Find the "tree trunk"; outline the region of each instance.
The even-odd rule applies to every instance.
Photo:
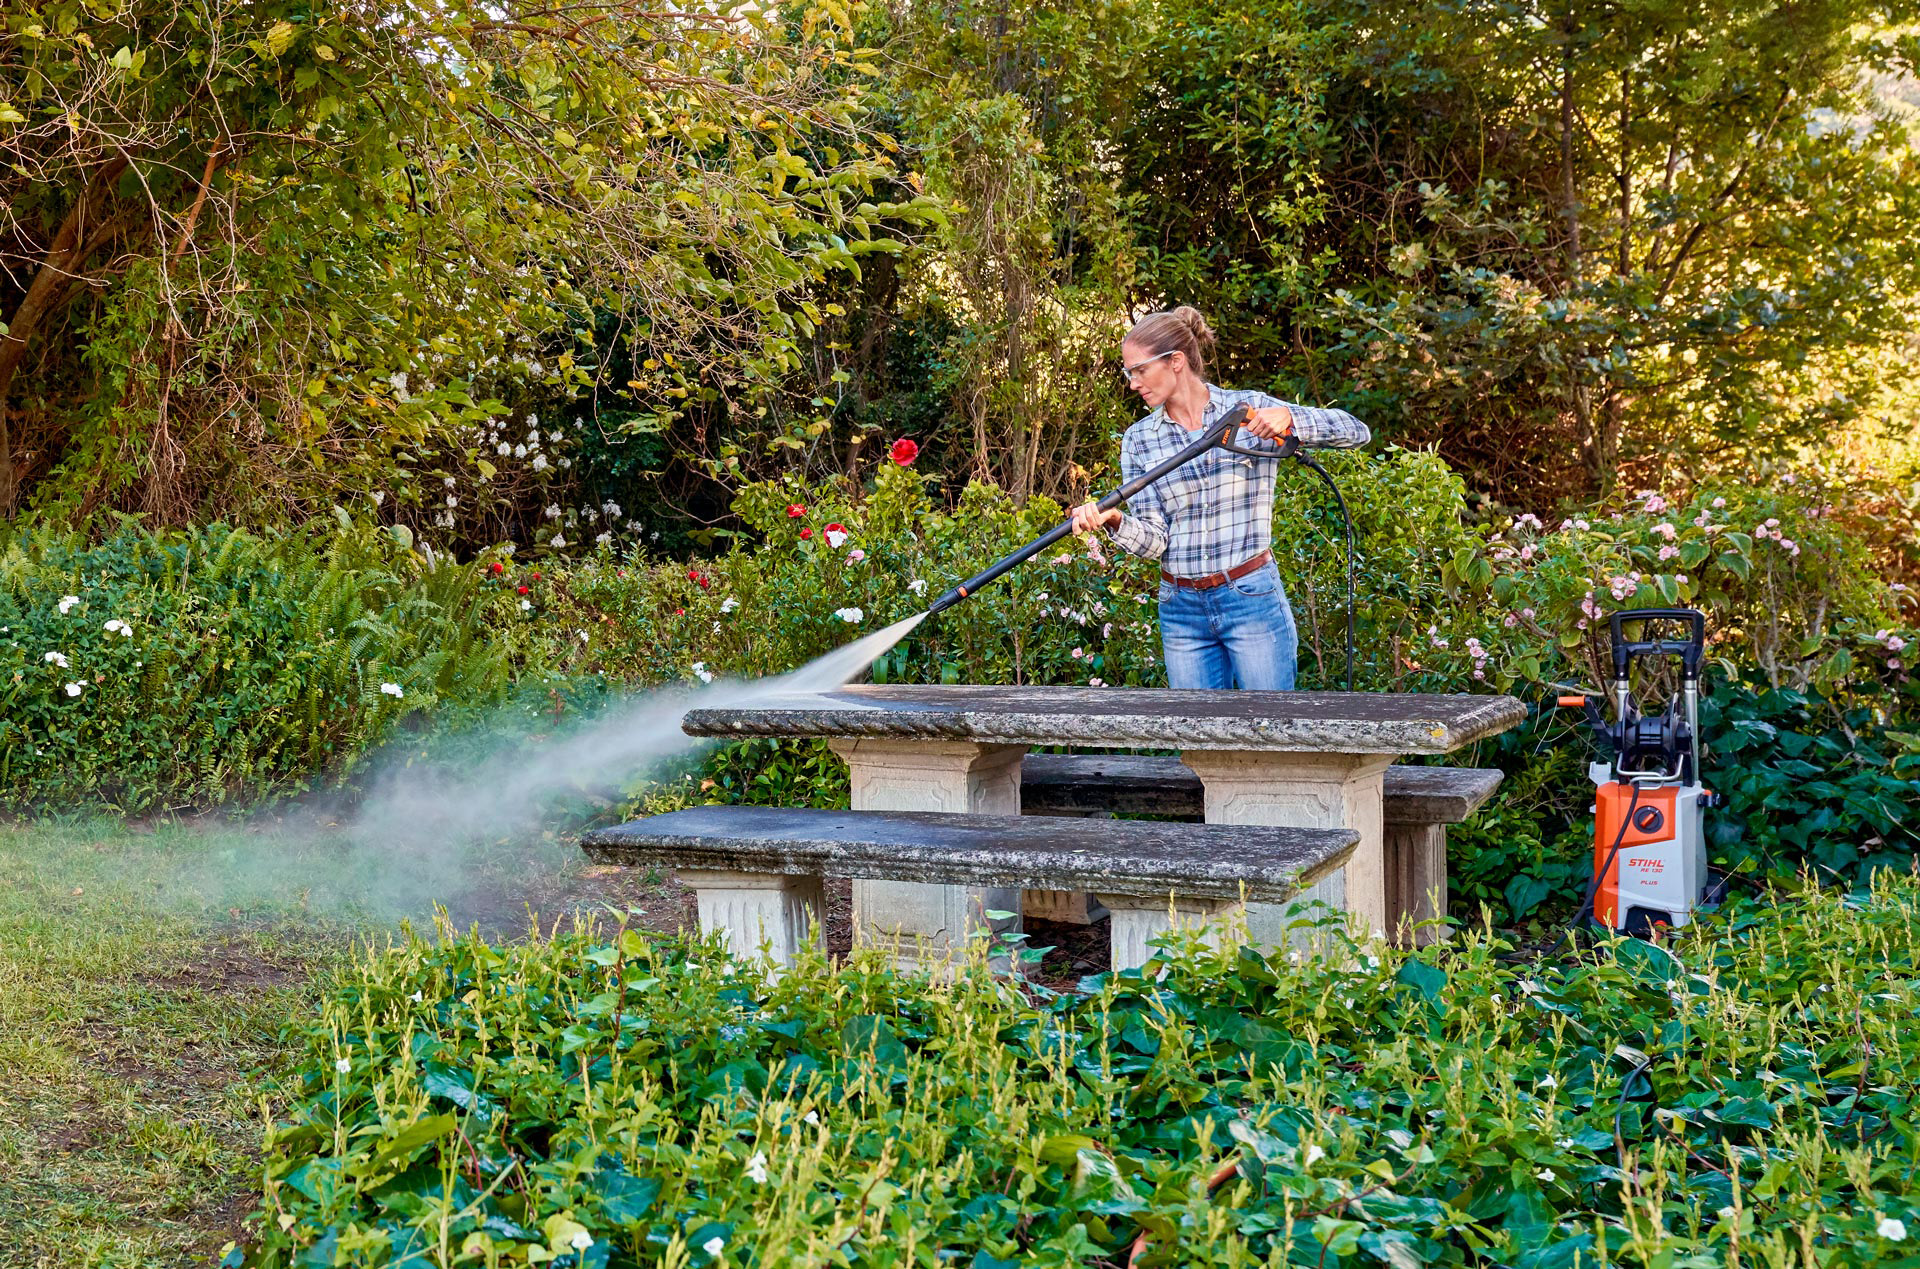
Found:
[[[42,258],[42,263],[18,306],[8,319],[6,335],[0,337],[0,514],[12,514],[17,495],[10,429],[6,425],[6,406],[15,374],[25,358],[29,341],[46,316],[66,297],[86,256],[108,234],[94,231],[105,192],[126,168],[127,159],[115,157],[97,169],[67,213]]]

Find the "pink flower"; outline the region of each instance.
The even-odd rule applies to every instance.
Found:
[[[1670,541],[1674,540],[1677,530],[1673,524],[1666,522],[1662,522],[1652,526],[1652,532]]]
[[[861,548],[856,548],[849,552],[848,559],[852,562],[859,562],[866,558],[866,553]]]
[[[1503,618],[1503,625],[1508,628],[1517,627],[1519,619],[1515,614],[1509,613]]]
[[[1484,680],[1485,676],[1484,670],[1476,669],[1472,673],[1472,677],[1476,680]]]
[[[1662,560],[1670,559],[1679,554],[1678,547],[1671,545],[1663,545],[1658,552],[1658,558]]]
[[[1902,650],[1907,646],[1907,642],[1901,637],[1896,635],[1889,635],[1885,641],[1885,645],[1888,650],[1896,653]]]
[[[1094,687],[1102,687],[1106,685],[1103,680],[1097,677],[1094,677],[1089,679],[1089,686]]]
[[[1082,647],[1075,646],[1070,652],[1070,657],[1074,659],[1081,659],[1084,654]]]
[[[1725,507],[1726,501],[1724,497],[1715,497],[1710,504],[1713,509],[1721,509]]]

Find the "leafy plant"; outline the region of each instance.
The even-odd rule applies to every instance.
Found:
[[[972,968],[950,979],[902,978],[867,954],[838,969],[810,956],[775,982],[716,953],[584,925],[553,939],[497,948],[451,934],[364,956],[314,1017],[291,1025],[307,1056],[267,1146],[259,1242],[231,1259],[248,1263],[661,1265],[858,1263],[1074,1266],[1123,1260],[1143,1233],[1145,1263],[1544,1266],[1587,1262],[1653,1267],[1741,1258],[1783,1265],[1811,1252],[1898,1254],[1918,1211],[1910,1107],[1920,1060],[1910,1029],[1920,892],[1904,880],[1851,896],[1810,890],[1775,908],[1742,910],[1667,947],[1622,939],[1597,958],[1564,965],[1510,965],[1499,941],[1468,933],[1452,949],[1317,962],[1188,947],[1141,972],[1102,976],[1058,997]]]

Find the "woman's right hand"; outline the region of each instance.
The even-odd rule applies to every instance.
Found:
[[[1120,523],[1123,514],[1118,508],[1102,511],[1095,502],[1089,502],[1074,508],[1072,515],[1073,530],[1077,535],[1100,530],[1110,530]]]

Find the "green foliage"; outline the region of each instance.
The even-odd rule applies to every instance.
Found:
[[[154,534],[129,525],[97,544],[54,533],[22,533],[0,549],[0,795],[9,806],[103,805],[134,813],[283,794],[345,777],[366,752],[406,719],[493,700],[505,687],[508,668],[500,647],[488,637],[473,569],[421,558],[389,534],[330,524],[301,533],[267,538],[223,527]]]
[[[713,953],[588,929],[503,949],[450,935],[369,956],[344,977],[318,1018],[293,1024],[306,1061],[268,1143],[261,1236],[247,1263],[398,1264],[414,1253],[448,1264],[920,1264],[935,1251],[958,1264],[1068,1266],[1119,1260],[1144,1229],[1149,1263],[1540,1266],[1591,1260],[1634,1266],[1719,1263],[1734,1245],[1749,1262],[1795,1264],[1801,1249],[1891,1253],[1919,1211],[1911,1107],[1920,1061],[1909,1027],[1920,904],[1910,880],[1852,896],[1808,891],[1773,909],[1746,911],[1664,948],[1625,939],[1591,963],[1508,965],[1498,942],[1469,936],[1448,952],[1356,956],[1346,965],[1193,949],[1163,962],[1167,976],[1107,975],[1058,997],[971,969],[950,981],[902,978],[867,955],[838,970],[811,956],[774,983]],[[1232,1174],[1210,1199],[1203,1181],[1226,1161]]]

